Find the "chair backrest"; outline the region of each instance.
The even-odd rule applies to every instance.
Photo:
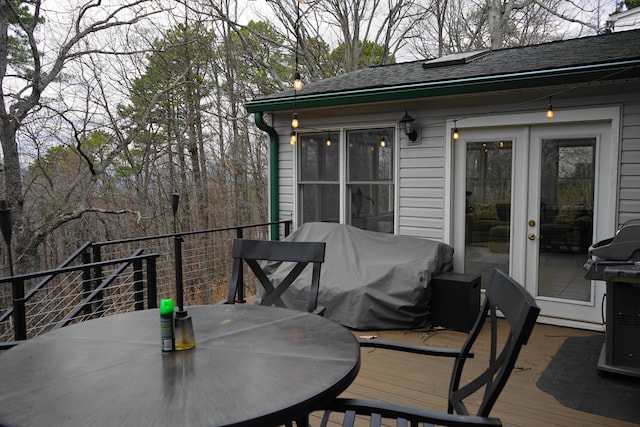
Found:
[[[487,417],[510,376],[522,346],[526,344],[533,329],[540,310],[533,298],[523,287],[501,270],[495,269],[492,278],[486,286],[485,298],[479,315],[462,348],[461,355],[456,358],[451,380],[449,394],[449,413],[470,415],[463,401],[470,396],[482,393],[482,400],[475,415]],[[464,385],[460,385],[465,363],[480,332],[487,325],[490,329],[490,346],[488,366],[481,374],[472,379],[465,378]],[[506,334],[503,327],[498,327],[498,319],[500,315],[505,318],[508,325]],[[475,357],[479,357],[476,350]]]
[[[233,242],[232,252],[233,264],[232,277],[230,283],[227,303],[234,304],[237,288],[242,282],[242,266],[243,260],[250,267],[264,290],[264,294],[260,304],[287,307],[280,297],[296,279],[310,262],[313,266],[307,310],[313,313],[317,307],[321,266],[324,261],[326,242],[302,242],[237,239]],[[293,267],[282,281],[275,286],[260,265],[260,261],[277,261],[294,263]]]

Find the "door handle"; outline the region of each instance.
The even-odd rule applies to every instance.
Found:
[[[530,233],[527,235],[528,239],[533,241],[537,239],[537,237],[534,233]]]

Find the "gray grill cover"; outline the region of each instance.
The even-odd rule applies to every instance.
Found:
[[[331,223],[307,223],[293,232],[286,240],[293,241],[322,241],[327,242],[325,260],[321,270],[319,304],[326,307],[325,316],[345,326],[356,329],[407,329],[425,326],[429,322],[431,289],[429,285],[432,276],[452,270],[453,247],[443,243],[425,239],[367,231],[346,225]],[[311,278],[311,266],[307,266],[299,278],[283,296],[284,302],[290,307],[306,310],[308,298],[308,290]],[[271,280],[277,283],[283,279],[291,267],[272,262],[266,269]]]

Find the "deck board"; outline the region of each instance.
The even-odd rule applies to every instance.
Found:
[[[500,418],[505,426],[574,426],[578,425],[624,427],[636,424],[579,411],[563,406],[552,396],[538,389],[536,385],[537,380],[566,338],[574,336],[584,336],[596,334],[596,332],[539,324],[534,329],[528,344],[522,350],[513,372],[490,416]],[[449,377],[453,363],[453,359],[406,354],[381,349],[361,348],[362,359],[360,373],[352,385],[343,393],[342,397],[354,397],[378,400],[445,412]],[[458,348],[465,339],[466,333],[445,330],[435,332],[415,331],[354,331],[357,336],[375,335],[380,339],[439,347]],[[488,340],[481,336],[476,353],[476,360],[470,359],[468,368],[474,370],[473,362],[480,363],[484,352],[488,352]],[[319,413],[313,413],[311,419],[311,425],[319,425]]]

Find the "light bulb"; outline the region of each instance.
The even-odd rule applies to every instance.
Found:
[[[551,97],[549,97],[548,109],[547,109],[546,113],[546,117],[550,119],[554,117],[554,114],[552,106]]]
[[[291,122],[291,127],[295,129],[299,127],[298,113],[293,113],[293,116]]]
[[[458,128],[454,128],[453,134],[453,138],[454,140],[458,140],[459,138],[459,133]]]
[[[293,84],[294,90],[299,91],[303,88],[303,83],[301,79],[301,75],[299,72],[295,72],[294,77],[294,82]]]
[[[293,130],[292,129],[290,136],[290,143],[291,145],[295,145],[297,141],[297,136],[295,131]]]
[[[385,146],[386,148],[386,141],[384,137],[382,137],[380,143],[380,147],[384,148]]]

